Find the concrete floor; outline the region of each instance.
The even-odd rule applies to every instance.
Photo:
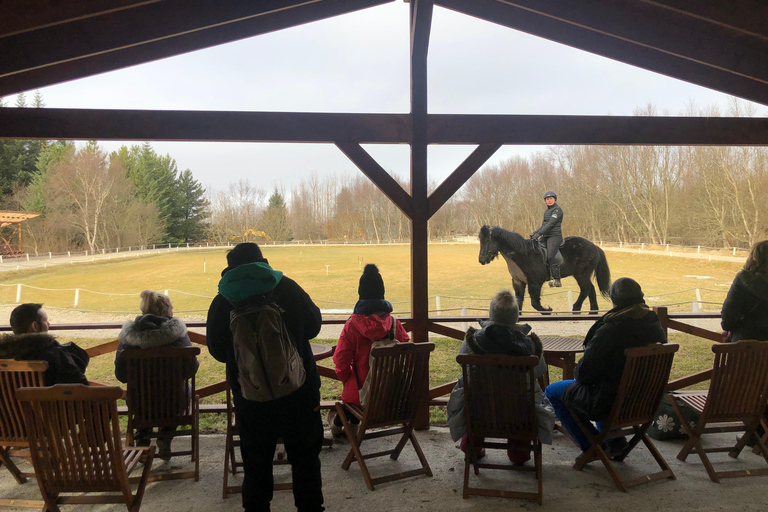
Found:
[[[768,509],[768,476],[730,479],[717,484],[710,481],[697,456],[691,456],[685,464],[675,458],[683,441],[655,443],[677,476],[677,481],[663,480],[636,487],[626,494],[616,488],[601,463],[593,462],[581,473],[570,468],[578,449],[568,440],[557,433],[553,445],[544,447],[544,505],[540,507],[535,502],[481,497],[462,499],[463,455],[451,441],[446,428],[435,427],[417,434],[434,474],[432,478],[422,476],[379,485],[374,492],[367,489],[355,463],[347,472],[339,468],[349,448],[346,439],[339,440],[321,453],[326,508],[330,511],[457,511],[478,509],[492,511],[518,508],[547,511],[636,511],[663,512],[679,510],[714,511],[730,510],[749,511],[764,511]],[[203,436],[201,444],[201,481],[196,483],[190,480],[151,483],[148,487],[141,510],[145,512],[192,511],[241,511],[239,494],[221,499],[224,436]],[[483,470],[479,478],[472,476],[471,485],[496,484],[508,488],[535,490],[533,474]],[[39,491],[34,480],[18,486],[6,471],[0,468],[0,496],[4,498],[39,499]],[[374,477],[390,469],[402,471],[415,468],[418,461],[409,443],[397,463],[385,457],[370,463]],[[623,463],[616,463],[620,474],[654,471],[654,461],[641,444]],[[713,454],[716,469],[739,469],[765,467],[766,461],[746,451],[735,461],[724,454]],[[272,511],[294,511],[292,495],[289,491],[275,492]],[[126,510],[122,505],[79,506],[77,510],[110,511]],[[377,451],[388,440],[371,440],[364,444],[364,452]],[[275,469],[276,481],[290,481],[288,467],[280,466]],[[488,459],[502,463],[507,461],[501,451],[489,451]],[[173,461],[173,467],[190,467],[189,463]],[[732,440],[736,434],[723,434],[721,439]],[[166,463],[157,470],[168,469],[171,464]]]

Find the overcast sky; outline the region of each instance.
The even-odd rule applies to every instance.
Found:
[[[408,4],[399,1],[379,7],[130,68],[40,89],[48,108],[76,108],[408,113],[409,109],[409,71]],[[701,107],[717,104],[727,112],[729,96],[617,62],[437,7],[434,11],[429,54],[429,112],[436,113],[629,115],[637,108],[652,103],[660,114],[680,115],[691,102]],[[188,168],[207,188],[222,188],[229,182],[245,178],[267,190],[278,184],[288,189],[312,173],[357,173],[356,167],[333,145],[311,144],[195,143],[151,142],[157,152],[172,154],[181,170]],[[429,147],[429,177],[440,182],[474,149],[466,146]],[[409,175],[409,146],[365,146],[386,169],[404,178]],[[494,163],[518,154],[527,154],[540,148],[505,146],[489,162]],[[110,151],[123,143],[105,142],[101,145]],[[765,115],[765,107],[757,106],[757,114]]]

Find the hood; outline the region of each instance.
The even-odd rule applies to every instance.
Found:
[[[650,313],[655,316],[655,313],[644,303],[635,304],[622,308],[614,308],[604,315],[603,320],[605,323],[617,322],[628,319],[641,319]]]
[[[377,314],[368,315],[354,314],[350,317],[350,322],[361,335],[366,338],[374,341],[383,339],[388,335],[394,320],[388,312],[381,316]]]
[[[354,307],[353,314],[369,315],[376,314],[391,313],[393,309],[392,305],[387,300],[381,299],[362,299],[357,301]]]
[[[180,320],[173,317],[164,317],[149,314],[136,317],[134,321],[126,322],[118,336],[119,341],[127,346],[141,348],[154,348],[169,345],[187,334],[187,326]]]
[[[251,297],[262,295],[274,289],[278,284],[283,276],[282,272],[273,270],[266,262],[256,262],[240,265],[226,272],[220,281],[218,286],[218,290],[221,295],[231,302],[236,303],[240,303]]]
[[[482,329],[475,331],[469,329],[465,338],[471,350],[477,354],[489,353],[513,355],[516,356],[526,356],[533,355],[534,349],[530,338],[514,326],[510,327],[489,322]]]
[[[0,337],[0,359],[14,359],[25,360],[34,359],[39,352],[52,345],[57,344],[56,338],[46,333],[29,333],[20,335],[12,334],[7,334]]]
[[[742,285],[751,293],[760,299],[764,300],[768,300],[768,281],[759,275],[750,271],[742,270],[736,276],[735,281]]]

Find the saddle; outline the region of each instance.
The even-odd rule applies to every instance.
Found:
[[[539,241],[534,247],[541,256],[542,260],[545,265],[549,266],[548,259],[547,249],[546,244]],[[563,259],[562,254],[560,250],[565,244],[565,239],[558,248],[557,253],[553,259],[553,265],[563,265]]]

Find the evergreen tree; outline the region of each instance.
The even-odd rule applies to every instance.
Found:
[[[194,179],[190,170],[186,170],[179,175],[176,185],[177,198],[172,217],[172,221],[169,227],[169,236],[179,242],[187,242],[201,240],[204,230],[202,222],[207,215],[209,203],[204,197],[205,191],[201,184]]]
[[[284,197],[276,188],[268,201],[268,205],[263,218],[264,231],[274,240],[285,241],[292,239],[292,235],[288,219],[286,204]]]

